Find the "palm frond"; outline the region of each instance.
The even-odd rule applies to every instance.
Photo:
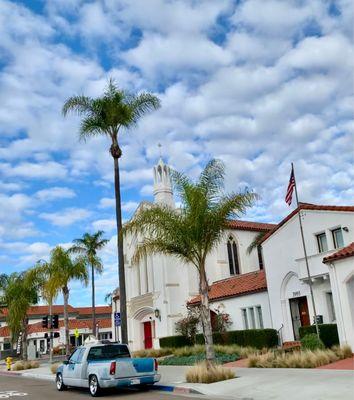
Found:
[[[147,113],[158,109],[161,105],[160,101],[158,97],[149,93],[142,93],[134,97],[130,100],[129,105],[132,111],[132,123],[135,124],[141,117]]]
[[[62,109],[62,113],[65,117],[69,112],[73,112],[79,115],[85,114],[91,112],[92,110],[92,104],[93,100],[89,97],[81,95],[77,96],[73,96],[68,99],[64,104]]]
[[[247,253],[250,254],[253,250],[258,248],[258,245],[259,247],[263,238],[267,232],[265,231],[262,232],[259,232],[255,237],[251,243],[247,248]]]

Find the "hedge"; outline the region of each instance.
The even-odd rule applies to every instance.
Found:
[[[242,330],[230,331],[222,333],[218,332],[213,332],[213,338],[214,344],[230,345],[235,344],[242,346],[250,346],[261,349],[261,348],[265,347],[269,348],[277,346],[278,340],[277,331],[273,329],[252,329],[248,330]],[[173,336],[162,338],[160,340],[160,347],[183,347],[193,345],[184,337],[179,335],[177,336]],[[196,334],[196,344],[204,344],[204,338],[203,334]]]
[[[192,345],[189,340],[185,337],[180,335],[178,335],[174,336],[164,337],[159,339],[161,348],[169,348],[167,347],[176,348],[181,347],[188,346]]]
[[[322,324],[318,325],[319,328],[320,338],[324,344],[327,348],[331,348],[332,346],[337,345],[339,344],[339,340],[337,326],[336,324]],[[312,326],[303,326],[299,328],[299,331],[300,339],[304,337],[304,336],[312,333],[316,333],[316,329],[315,325],[310,325]]]

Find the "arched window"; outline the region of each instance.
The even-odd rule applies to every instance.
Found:
[[[238,255],[237,245],[235,239],[231,236],[230,236],[227,243],[228,258],[229,262],[230,275],[236,275],[240,273]]]

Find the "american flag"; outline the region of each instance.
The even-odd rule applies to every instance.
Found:
[[[292,197],[295,186],[295,179],[294,170],[292,166],[290,177],[288,186],[285,198],[285,202],[290,206],[292,202]]]

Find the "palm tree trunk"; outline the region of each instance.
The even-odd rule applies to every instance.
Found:
[[[119,159],[121,152],[117,144],[115,145],[113,144],[111,148],[111,153],[114,159],[114,167],[115,189],[116,211],[117,235],[118,259],[118,275],[119,279],[120,301],[121,327],[121,342],[127,344],[128,342],[127,320],[126,297],[125,273],[124,262],[123,244],[122,223],[121,198],[120,187],[119,164]]]
[[[69,327],[68,308],[69,290],[67,286],[64,286],[62,289],[63,294],[64,306],[64,319],[65,339],[65,352],[67,356],[70,354],[70,338]]]
[[[22,343],[22,359],[25,361],[27,361],[28,356],[27,345],[27,322],[26,318],[28,317],[25,317],[22,324],[22,339],[21,337]]]
[[[92,323],[93,327],[92,328],[93,336],[96,336],[96,322],[95,303],[95,291],[94,272],[94,267],[95,266],[91,265],[91,270],[92,278],[91,276],[92,286]]]
[[[213,345],[212,328],[211,321],[209,304],[208,285],[206,275],[205,267],[203,264],[200,268],[200,285],[201,309],[201,317],[203,329],[203,333],[205,341],[205,345],[207,366],[209,369],[213,366],[215,358],[215,354]]]

